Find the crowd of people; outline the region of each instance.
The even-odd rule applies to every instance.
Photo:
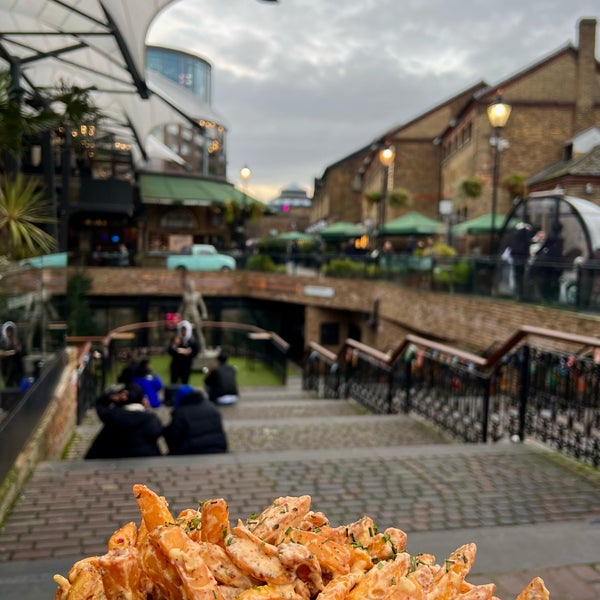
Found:
[[[151,360],[145,357],[138,361],[131,360],[121,371],[117,384],[111,386],[96,399],[96,411],[102,423],[102,427],[85,455],[85,459],[111,459],[148,456],[223,453],[228,451],[228,443],[218,405],[236,403],[239,396],[235,369],[228,364],[226,354],[220,353],[214,366],[204,369],[206,390],[189,384],[192,352],[180,353],[173,350],[171,365],[171,387],[176,390],[167,405],[165,394],[166,388],[160,376],[153,371]],[[182,341],[179,331],[167,350],[179,348]],[[183,373],[179,370],[182,356],[188,363],[183,368]],[[173,377],[173,362],[177,363],[175,377]]]

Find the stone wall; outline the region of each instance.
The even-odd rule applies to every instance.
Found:
[[[54,391],[52,399],[34,433],[24,449],[19,455],[11,471],[0,486],[0,524],[4,519],[5,515],[14,502],[23,486],[39,462],[47,460],[58,460],[73,432],[76,425],[77,393],[74,376],[75,377],[78,361],[78,356],[76,348],[69,348],[67,364]]]

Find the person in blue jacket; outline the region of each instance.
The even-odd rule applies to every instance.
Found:
[[[144,358],[139,361],[136,367],[133,378],[133,382],[139,385],[142,389],[149,403],[152,408],[158,408],[161,404],[160,392],[163,387],[163,383],[161,377],[153,371],[152,365],[149,358]]]
[[[219,410],[207,398],[204,392],[190,385],[181,385],[174,397],[172,414],[170,423],[164,428],[163,435],[171,455],[226,453],[228,449],[228,444]]]

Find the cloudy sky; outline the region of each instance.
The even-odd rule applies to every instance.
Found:
[[[311,195],[314,181],[331,164],[370,143],[378,135],[419,115],[481,80],[495,84],[570,43],[577,43],[577,21],[584,16],[600,19],[600,6],[596,0],[506,0],[500,4],[479,0],[280,0],[278,4],[253,0],[176,0],[157,18],[149,33],[148,42],[173,47],[200,55],[213,65],[213,107],[228,124],[228,180],[241,186],[239,171],[246,163],[252,171],[247,191],[266,201],[278,196],[281,189],[289,184],[299,184]]]

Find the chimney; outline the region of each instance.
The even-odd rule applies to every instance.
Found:
[[[595,125],[593,109],[594,105],[594,91],[597,81],[595,51],[596,47],[596,29],[597,21],[593,18],[582,18],[579,22],[579,32],[576,73],[576,88],[574,133],[578,133]]]

